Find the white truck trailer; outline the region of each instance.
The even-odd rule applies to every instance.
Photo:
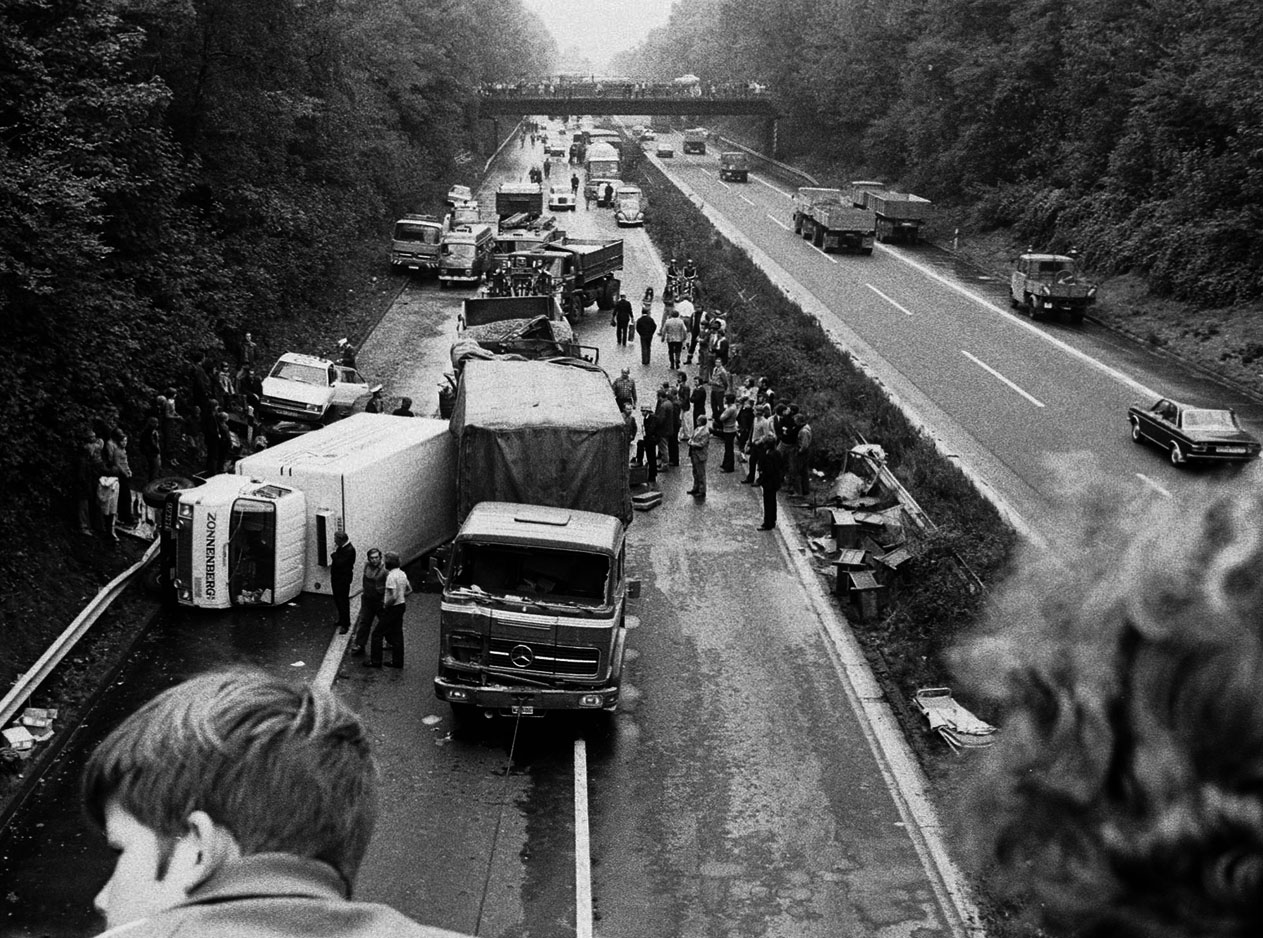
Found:
[[[446,420],[358,414],[240,460],[235,475],[216,475],[199,487],[171,493],[163,512],[163,572],[180,604],[209,608],[283,604],[302,592],[331,593],[329,558],[335,531],[346,530],[361,556],[371,547],[398,553],[405,564],[449,540],[455,533],[455,447]],[[353,594],[361,588],[358,575],[352,582]]]

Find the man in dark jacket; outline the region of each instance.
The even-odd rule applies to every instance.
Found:
[[[657,331],[657,325],[650,311],[646,308],[635,322],[635,329],[641,344],[641,350],[642,364],[646,366],[650,365],[650,357],[653,340]]]
[[[630,326],[634,314],[632,305],[625,294],[620,293],[613,310],[617,344],[621,346],[627,345],[629,340]]]
[[[759,530],[767,531],[775,528],[777,519],[777,492],[782,482],[783,466],[781,455],[775,446],[765,446],[759,459],[759,477],[758,484],[762,487],[763,497],[763,522]]]
[[[330,568],[331,588],[338,618],[337,625],[339,633],[348,633],[351,624],[349,611],[350,589],[353,579],[356,560],[356,551],[345,531],[339,531],[334,534],[334,548],[331,554]]]

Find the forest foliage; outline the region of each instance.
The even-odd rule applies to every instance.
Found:
[[[1056,251],[1076,246],[1096,272],[1141,274],[1155,293],[1210,307],[1263,298],[1263,71],[1257,66],[1263,41],[1263,4],[1218,0],[1194,4],[1169,0],[677,0],[668,24],[614,62],[615,71],[662,81],[693,71],[705,81],[753,80],[768,84],[784,115],[779,142],[790,157],[807,157],[851,178],[877,176],[940,202],[969,205],[982,228],[1011,227],[1019,240]]]
[[[78,428],[95,416],[133,427],[168,383],[182,387],[192,349],[227,354],[247,329],[258,336],[336,305],[346,295],[350,246],[383,235],[399,212],[434,206],[450,183],[474,175],[475,130],[468,112],[479,83],[554,68],[555,41],[518,0],[267,0],[7,0],[0,8],[0,340],[7,357],[0,407],[0,474],[6,478],[6,500],[38,510],[69,489],[67,469]]]

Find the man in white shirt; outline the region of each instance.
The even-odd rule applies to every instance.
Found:
[[[403,621],[406,608],[406,597],[412,590],[406,574],[401,568],[398,553],[386,552],[384,558],[387,573],[378,630],[373,631],[370,641],[369,658],[362,663],[368,667],[382,667],[383,639],[391,645],[392,659],[388,667],[402,668],[404,659]]]

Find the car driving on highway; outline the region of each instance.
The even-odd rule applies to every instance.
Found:
[[[1207,408],[1190,406],[1168,399],[1161,399],[1149,408],[1134,403],[1127,409],[1132,438],[1136,443],[1151,442],[1168,452],[1171,463],[1179,467],[1190,461],[1245,461],[1259,458],[1260,442],[1254,435],[1242,428],[1234,411],[1229,408]]]

